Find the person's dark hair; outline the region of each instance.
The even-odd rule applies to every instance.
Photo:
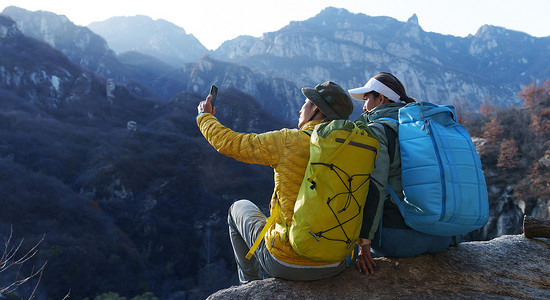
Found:
[[[400,96],[399,100],[407,103],[416,102],[416,100],[412,98],[407,96],[405,89],[403,85],[395,76],[390,73],[384,72],[382,72],[375,75],[374,78],[382,83],[391,89]],[[375,93],[374,91],[371,93]],[[378,95],[374,95],[375,97]]]

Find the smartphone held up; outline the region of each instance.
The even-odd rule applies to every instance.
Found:
[[[218,87],[215,85],[211,85],[210,91],[210,95],[212,95],[211,101],[210,101],[212,108],[213,109],[215,105],[216,97],[217,99]]]

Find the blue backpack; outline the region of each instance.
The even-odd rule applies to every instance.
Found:
[[[453,106],[445,105],[437,105],[425,102],[409,103],[400,109],[398,120],[383,117],[379,120],[390,120],[398,122],[398,137],[400,145],[403,189],[405,198],[402,202],[389,185],[387,190],[395,201],[407,225],[416,230],[424,233],[441,236],[449,236],[465,234],[483,226],[488,222],[489,210],[487,188],[479,156],[469,134],[464,126],[457,122]]]

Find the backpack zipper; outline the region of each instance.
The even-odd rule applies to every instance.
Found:
[[[432,121],[428,119],[424,120],[424,125],[422,126],[423,130],[425,125],[426,129],[426,132],[430,137],[434,146],[435,153],[438,160],[438,166],[440,170],[440,176],[442,184],[442,204],[443,202],[440,218],[442,221],[446,213],[446,193],[445,174],[443,169],[442,168],[442,162],[441,155],[437,146],[437,142],[436,138],[433,133],[433,128],[430,133],[430,128],[432,127],[431,123]]]

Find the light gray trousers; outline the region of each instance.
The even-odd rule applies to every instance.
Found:
[[[267,218],[253,202],[246,200],[240,200],[233,203],[229,209],[228,216],[229,233],[237,266],[240,283],[243,284],[253,280],[261,280],[263,278],[260,266],[271,276],[283,279],[297,281],[307,281],[320,279],[335,276],[346,268],[346,262],[343,261],[337,264],[318,266],[311,266],[291,265],[276,259],[270,254],[265,245],[264,240],[260,243],[253,256],[250,260],[245,257],[266,223]]]

